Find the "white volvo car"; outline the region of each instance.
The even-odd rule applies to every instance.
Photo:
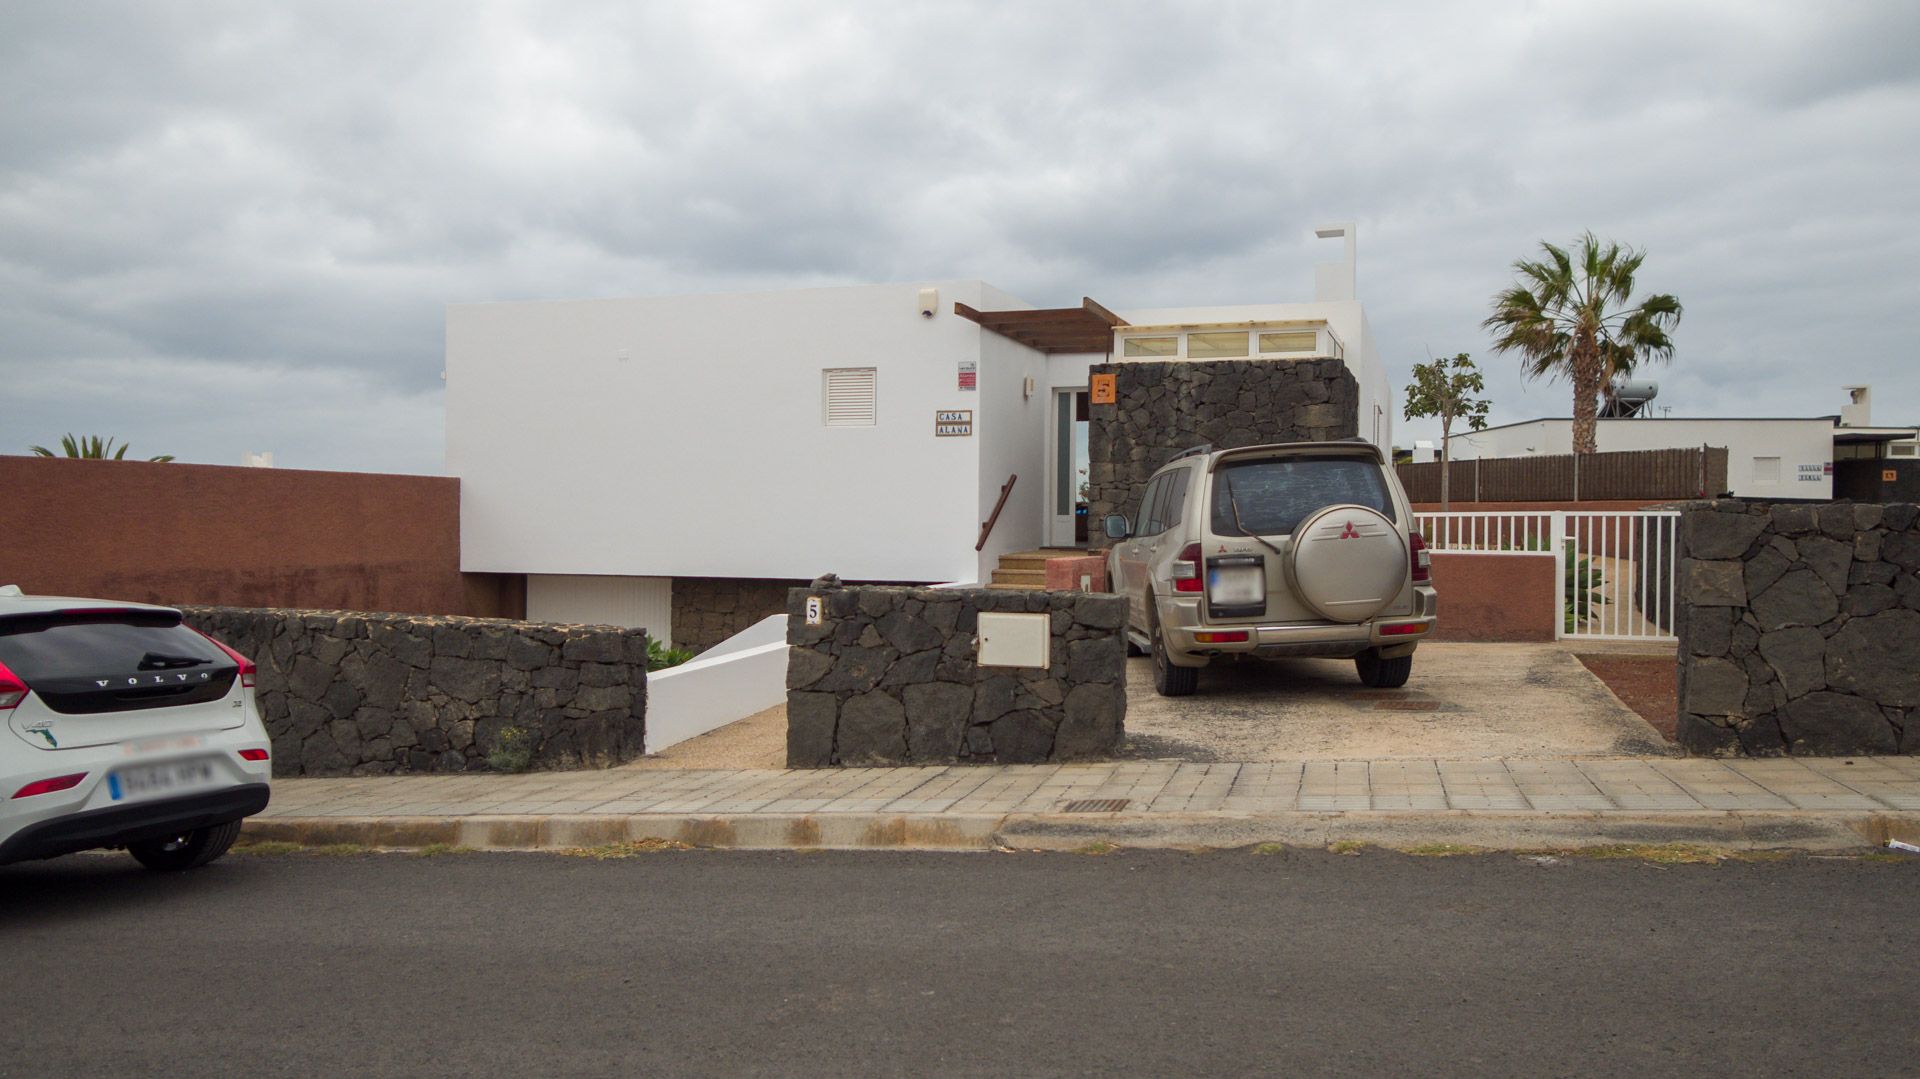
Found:
[[[124,848],[149,869],[174,870],[201,866],[225,853],[239,833],[242,819],[267,807],[270,790],[270,743],[256,707],[254,664],[230,648],[184,624],[179,610],[142,604],[25,595],[11,585],[0,587],[0,760],[0,865],[97,848]]]

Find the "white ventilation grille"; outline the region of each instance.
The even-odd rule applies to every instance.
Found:
[[[830,427],[851,427],[874,426],[876,421],[876,372],[873,367],[824,370],[824,423]]]

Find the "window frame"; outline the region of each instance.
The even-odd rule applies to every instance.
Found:
[[[1141,506],[1136,519],[1135,536],[1142,538],[1159,535],[1163,528],[1158,528],[1159,520],[1154,514],[1158,502],[1162,496],[1165,484],[1166,474],[1153,476],[1143,492]]]

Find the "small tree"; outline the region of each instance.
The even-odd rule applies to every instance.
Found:
[[[1461,353],[1451,359],[1441,358],[1413,366],[1413,377],[1406,387],[1407,397],[1404,413],[1406,419],[1438,417],[1442,428],[1441,453],[1441,500],[1443,513],[1450,503],[1450,432],[1455,420],[1464,420],[1473,431],[1486,428],[1489,402],[1473,395],[1484,392],[1484,379],[1468,353]]]
[[[34,446],[29,447],[31,453],[37,456],[50,458],[60,456],[78,459],[124,459],[129,446],[121,443],[116,453],[114,446],[116,441],[112,438],[103,439],[97,435],[77,438],[70,433],[64,436],[61,442],[62,454],[57,454],[46,447]],[[152,462],[169,462],[175,459],[172,455],[159,455],[147,459]]]

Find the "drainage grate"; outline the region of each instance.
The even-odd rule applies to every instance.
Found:
[[[1063,809],[1065,813],[1101,813],[1118,812],[1126,809],[1130,804],[1130,799],[1085,799],[1068,802]]]
[[[1427,712],[1438,711],[1441,707],[1440,702],[1428,700],[1395,699],[1377,701],[1374,705],[1375,710],[1382,710],[1412,712]]]

